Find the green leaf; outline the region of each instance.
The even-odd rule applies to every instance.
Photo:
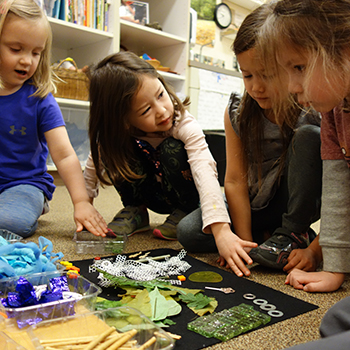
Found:
[[[149,293],[150,298],[150,302],[152,306],[152,321],[163,320],[169,316],[172,316],[180,313],[182,309],[180,305],[174,300],[169,296],[165,298],[158,289],[157,286],[153,291]]]
[[[101,310],[118,307],[123,306],[122,302],[121,301],[109,300],[99,297],[98,296],[95,306],[96,310]]]
[[[211,298],[201,293],[197,293],[196,295],[189,293],[185,295],[180,295],[180,299],[184,302],[187,303],[188,308],[201,309],[205,307],[211,302]]]
[[[207,313],[213,313],[218,305],[217,299],[216,301],[215,298],[211,298],[210,297],[211,301],[205,308],[200,309],[190,308],[193,312],[200,316],[202,316]]]
[[[167,316],[167,302],[164,296],[162,296],[159,292],[157,286],[153,291],[149,293],[151,306],[152,308],[152,315],[151,320],[154,321],[162,320],[166,318]]]
[[[168,317],[176,315],[180,313],[181,313],[182,309],[181,305],[174,300],[174,299],[170,297],[168,298],[167,299],[168,309],[168,313],[167,315]]]
[[[174,325],[177,323],[170,319],[166,319],[162,321],[164,322],[163,323],[167,325]]]
[[[134,299],[127,303],[127,305],[136,309],[143,313],[146,316],[150,318],[152,317],[152,307],[150,301],[150,297],[148,292],[145,288],[141,293],[137,294]]]

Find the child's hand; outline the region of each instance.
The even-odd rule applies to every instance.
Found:
[[[283,269],[285,272],[289,273],[295,268],[305,271],[310,271],[308,272],[316,271],[317,268],[320,263],[320,261],[313,251],[307,248],[305,249],[293,249],[288,258],[288,262]]]
[[[286,266],[285,266],[283,270],[288,273],[289,273],[295,268],[305,271],[316,271],[317,267],[318,267],[322,260],[322,250],[319,244],[319,237],[317,236],[308,248],[302,249],[293,249],[288,258],[288,262]]]
[[[218,263],[222,266],[226,266],[226,268],[231,268],[232,270],[237,276],[242,277],[243,275],[248,276],[250,275],[250,270],[246,266],[246,264],[251,265],[253,262],[248,253],[252,248],[257,247],[257,244],[253,242],[247,241],[241,239],[231,231],[229,225],[225,224],[228,226],[223,227],[220,232],[215,232],[215,239],[216,243],[220,256]]]
[[[323,271],[317,272],[308,272],[302,271],[298,269],[294,269],[287,277],[285,283],[290,285],[297,289],[303,290],[307,292],[329,292],[337,290],[342,284],[345,278],[345,274],[341,273],[336,273]]]
[[[88,231],[97,236],[105,237],[107,232],[107,225],[104,219],[94,207],[87,201],[83,201],[76,204],[74,208],[74,217],[78,232],[82,231],[85,227]]]

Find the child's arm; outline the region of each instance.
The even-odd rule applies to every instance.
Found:
[[[237,235],[242,239],[250,241],[253,241],[251,229],[251,209],[248,189],[247,172],[247,166],[245,161],[244,152],[242,148],[242,144],[240,139],[232,127],[228,111],[226,107],[224,120],[225,124],[226,146],[226,162],[225,185],[224,184],[226,197],[233,226]]]
[[[244,260],[248,265],[254,263],[247,253],[258,244],[252,242],[251,223],[251,212],[246,174],[247,173],[243,153],[241,142],[235,131],[233,130],[227,108],[226,108],[224,120],[225,122],[226,148],[226,163],[225,186],[225,192],[232,222],[236,234],[232,233],[229,226],[220,228],[217,223],[211,225],[211,227],[220,256],[220,264],[229,267],[239,276],[242,276],[242,271],[247,277],[251,271],[245,266]]]
[[[196,120],[190,115],[186,113],[174,129],[174,137],[184,142],[188,157],[188,161],[191,167],[191,172],[199,194],[200,198],[203,222],[202,227],[204,233],[209,234],[214,234],[219,253],[223,257],[219,260],[223,266],[227,262],[227,267],[232,269],[238,276],[243,276],[242,271],[238,266],[242,267],[244,273],[249,276],[250,272],[245,266],[242,260],[252,263],[251,259],[246,252],[252,247],[256,247],[256,244],[248,241],[243,241],[236,236],[230,229],[230,220],[217,176],[216,164],[210,152],[202,129]]]
[[[89,198],[89,202],[93,205],[93,200],[98,196],[99,192],[99,187],[100,183],[96,175],[96,171],[92,157],[91,153],[90,153],[86,162],[86,163],[83,175],[84,176],[85,184]]]
[[[104,236],[107,231],[107,225],[102,217],[91,204],[86,189],[80,163],[71,144],[65,127],[61,126],[50,130],[44,133],[46,138],[51,156],[64,183],[69,191],[74,207],[74,217],[77,227],[77,231],[81,231],[84,227],[92,233],[96,235]]]
[[[350,220],[349,212],[350,200],[350,174],[347,162],[343,159],[323,160],[322,206],[321,211],[321,221],[320,240],[324,261],[323,266],[325,271],[309,273],[295,269],[287,276],[286,283],[291,285],[297,289],[302,289],[309,292],[328,292],[337,290],[342,284],[345,278],[345,272],[350,272],[350,265],[348,257],[350,250],[349,234]],[[343,273],[333,271],[342,271]]]
[[[294,269],[287,277],[285,283],[291,285],[296,289],[300,289],[309,292],[327,292],[336,291],[342,284],[345,278],[345,274],[341,273],[323,271],[315,272],[310,272],[302,271],[298,269]]]

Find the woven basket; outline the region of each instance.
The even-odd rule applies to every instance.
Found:
[[[82,100],[87,101],[89,96],[88,87],[88,78],[84,72],[78,70],[76,63],[71,59],[62,60],[56,67],[52,68],[54,73],[59,79],[55,83],[57,88],[57,92],[53,95],[56,97],[71,99]],[[76,70],[61,68],[62,64],[67,61],[68,61],[75,66]]]

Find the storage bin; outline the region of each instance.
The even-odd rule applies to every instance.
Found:
[[[0,332],[0,349],[3,350],[26,350],[26,349],[17,343],[5,334],[6,333]]]
[[[79,254],[87,254],[92,252],[97,255],[101,254],[105,254],[116,255],[122,253],[125,247],[127,239],[127,235],[121,235],[117,234],[115,238],[96,236],[89,232],[85,231],[76,232],[73,239],[75,240],[76,244],[76,252]]]
[[[169,350],[174,348],[174,340],[165,332],[137,310],[129,307],[119,307],[104,310],[56,319],[48,321],[44,321],[36,325],[31,326],[28,330],[28,334],[32,341],[34,348],[42,350],[46,349],[43,344],[53,344],[53,341],[61,341],[73,342],[73,339],[88,337],[94,337],[96,338],[110,327],[114,327],[119,332],[123,333],[134,328],[138,332],[133,336],[132,340],[136,341],[135,347],[136,349],[154,336],[156,341],[146,349],[151,350]],[[56,345],[55,348],[62,349]]]
[[[81,276],[77,276],[72,280],[65,272],[55,271],[53,272],[46,272],[27,275],[24,278],[34,286],[45,285],[49,285],[51,279],[55,277],[66,276],[70,292],[79,293],[80,295],[79,299],[69,299],[52,302],[44,303],[36,305],[16,308],[12,307],[6,307],[0,302],[0,311],[8,316],[7,322],[17,324],[18,328],[25,328],[29,325],[44,320],[66,316],[67,314],[74,314],[94,310],[97,296],[101,293],[102,289]],[[16,287],[20,276],[10,278],[5,278],[0,280],[0,298],[5,298],[11,293],[16,292]]]
[[[89,93],[88,86],[89,82],[88,78],[84,72],[78,69],[77,65],[73,59],[68,58],[68,59],[63,60],[55,67],[53,67],[53,73],[60,79],[55,82],[57,90],[54,94],[55,97],[71,99],[82,100],[87,101],[89,97]],[[62,66],[66,61],[71,63],[76,69],[63,68]]]
[[[82,167],[84,167],[89,154],[90,148],[90,144],[88,134],[88,126],[89,108],[75,108],[59,106],[63,115],[66,125],[66,127],[70,141],[77,155],[79,160]],[[50,156],[48,158],[47,165],[53,166],[54,164]]]
[[[11,243],[20,241],[24,238],[23,237],[9,231],[4,229],[0,229],[0,236],[2,237],[6,240]]]

